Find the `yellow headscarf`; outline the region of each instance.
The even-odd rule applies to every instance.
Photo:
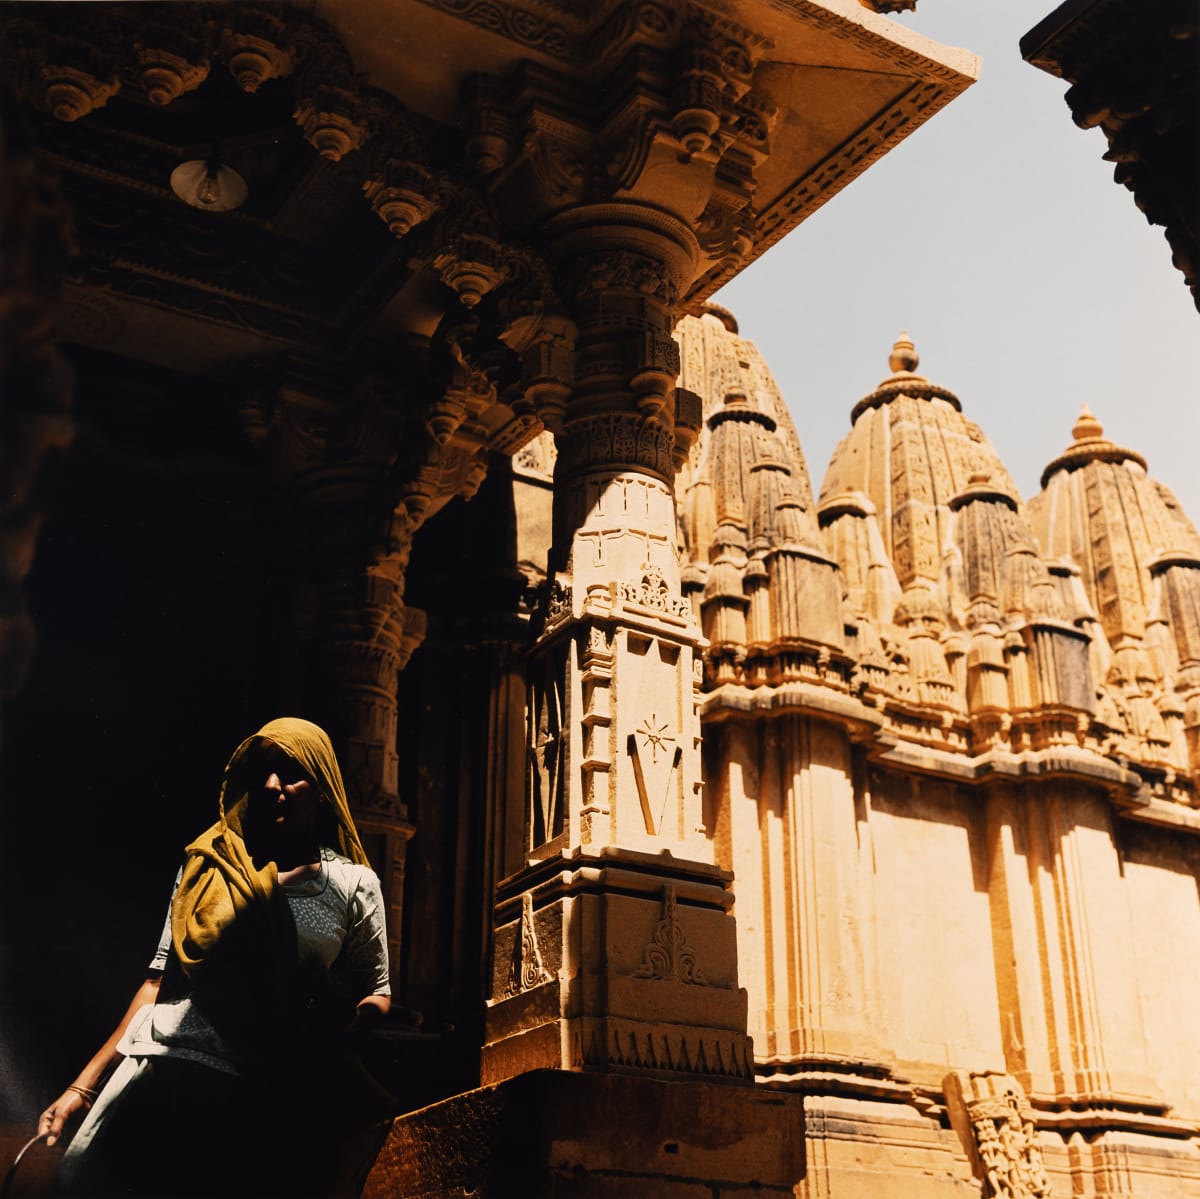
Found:
[[[221,789],[218,820],[187,847],[187,856],[171,911],[172,941],[176,957],[203,1007],[230,1041],[245,1040],[272,1012],[279,1016],[296,967],[296,930],[273,862],[257,867],[245,843],[243,828],[252,789],[264,782],[246,772],[263,740],[275,743],[304,768],[335,818],[339,853],[359,864],[369,864],[349,809],[341,773],[328,735],[314,723],[298,718],[279,718],[268,723],[238,747],[226,767]]]

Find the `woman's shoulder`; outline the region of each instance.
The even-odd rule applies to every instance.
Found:
[[[380,886],[378,877],[370,866],[356,863],[332,849],[326,848],[322,850],[323,863],[331,883],[350,894],[361,887],[376,888]]]

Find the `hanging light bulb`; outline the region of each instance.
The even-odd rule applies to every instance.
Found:
[[[195,196],[197,201],[206,207],[211,208],[219,203],[220,198],[219,175],[218,177],[219,166],[214,163],[209,163],[205,173],[197,186]]]
[[[175,168],[170,179],[171,188],[177,196],[192,207],[214,212],[231,211],[244,203],[248,193],[245,181],[237,171],[213,158],[188,161]]]

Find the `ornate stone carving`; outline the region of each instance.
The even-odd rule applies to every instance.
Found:
[[[682,1074],[747,1079],[754,1077],[754,1064],[750,1057],[748,1039],[744,1036],[682,1033],[637,1026],[629,1022],[609,1019],[606,1043],[601,1028],[590,1028],[580,1049],[580,1065],[597,1067],[616,1066]]]
[[[61,36],[51,37],[47,49],[47,60],[40,70],[46,105],[57,120],[72,123],[103,106],[120,90],[120,80],[116,66],[107,51],[80,38]]]
[[[398,779],[396,677],[424,634],[424,613],[407,609],[401,600],[402,582],[386,569],[368,568],[353,584],[340,583],[330,588],[324,618],[328,631],[325,669],[333,690],[338,725],[345,747],[343,768],[358,806],[393,818],[405,815],[399,798]]]
[[[544,968],[534,920],[532,892],[525,892],[521,898],[521,911],[519,935],[515,939],[509,982],[505,996],[509,998],[551,980],[551,974]]]
[[[691,615],[691,602],[673,593],[666,580],[661,568],[652,567],[636,581],[618,581],[616,585],[616,597],[625,602],[666,612],[674,616],[687,618]]]
[[[665,831],[667,814],[673,792],[678,789],[677,772],[682,760],[682,748],[678,745],[669,720],[660,720],[653,711],[628,738],[628,750],[631,761],[646,832],[653,837]],[[660,793],[651,794],[651,783],[657,783]],[[649,763],[644,759],[643,752],[649,755]]]
[[[543,432],[529,441],[513,456],[513,467],[515,473],[535,478],[544,482],[553,480],[555,463],[557,456],[557,448],[551,435]]]
[[[618,5],[606,21],[588,38],[587,55],[590,62],[603,63],[617,52],[628,47],[632,41],[661,48],[669,46],[678,38],[682,23],[682,15],[678,7],[663,0],[639,0]]]
[[[266,82],[290,74],[296,65],[298,51],[285,20],[273,11],[249,5],[229,6],[219,42],[219,51],[236,82],[246,92],[255,92]]]
[[[961,1137],[966,1140],[977,1176],[982,1180],[984,1199],[1048,1199],[1051,1193],[1037,1136],[1036,1116],[1018,1082],[1011,1076],[989,1072],[979,1073],[956,1072],[947,1076],[944,1084],[952,1119]]]
[[[322,156],[335,163],[361,147],[381,123],[391,104],[384,96],[364,88],[344,47],[323,25],[312,23],[304,26],[295,43],[297,54],[306,57],[296,88],[297,99],[294,118],[307,139]]]
[[[556,580],[550,584],[545,603],[544,623],[546,628],[554,627],[571,616],[572,612],[572,588],[563,586]]]
[[[558,57],[568,56],[571,43],[565,26],[515,4],[496,0],[422,0],[427,6],[442,10],[491,32],[496,33],[536,50]]]
[[[627,250],[599,252],[579,260],[576,269],[576,295],[587,296],[598,292],[623,291],[639,293],[656,299],[669,308],[677,300],[679,281],[666,264],[650,256]]]
[[[540,665],[540,670],[531,683],[527,714],[528,726],[529,845],[535,848],[561,832],[564,825],[566,742],[567,731],[564,727],[565,658],[562,651],[547,651]]]
[[[133,47],[140,74],[140,80],[148,98],[155,106],[166,107],[181,95],[198,87],[209,75],[212,51],[211,26],[195,22],[180,21],[176,24],[150,23],[143,27]]]
[[[673,885],[666,885],[663,894],[663,916],[656,926],[650,942],[644,947],[642,966],[632,975],[636,978],[662,980],[698,986],[710,985],[696,965],[696,953],[689,943],[685,932],[678,919],[676,889]]]
[[[504,110],[503,86],[499,80],[491,76],[477,75],[468,80],[464,86],[463,97],[466,113],[466,139],[464,147],[468,162],[477,173],[483,176],[492,175],[504,165],[510,153],[512,140],[512,123]]]
[[[344,156],[360,147],[368,136],[368,124],[358,92],[342,86],[321,84],[313,88],[297,105],[294,115],[306,138],[322,156],[334,162],[340,161]]]
[[[641,467],[663,478],[670,478],[673,472],[674,435],[670,430],[647,421],[638,414],[612,413],[569,422],[564,445],[560,447],[560,457],[566,469],[573,471],[585,469],[590,465]]]
[[[471,308],[508,278],[512,268],[510,256],[483,199],[469,191],[463,189],[458,192],[449,211],[439,224],[436,237],[436,248],[432,261],[433,267],[466,308]]]
[[[613,629],[597,623],[588,627],[586,644],[583,649],[582,659],[585,670],[599,665],[611,666],[613,653]]]
[[[446,202],[450,193],[447,182],[437,177],[429,166],[429,153],[425,137],[413,119],[396,105],[389,105],[381,114],[379,127],[372,138],[367,151],[367,167],[362,189],[371,208],[395,237],[401,238],[435,214]]]
[[[431,173],[418,163],[390,160],[384,165],[381,173],[364,181],[363,191],[372,210],[385,224],[394,237],[402,238],[414,228],[426,221],[438,210],[441,202]]]
[[[674,111],[671,119],[672,129],[689,154],[700,154],[710,149],[722,125],[725,66],[718,48],[710,39],[698,35],[685,40],[681,70],[674,97]]]

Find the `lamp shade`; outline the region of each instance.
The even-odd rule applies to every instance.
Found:
[[[210,160],[198,159],[186,162],[175,168],[170,177],[170,185],[175,194],[191,207],[214,212],[228,211],[238,208],[247,198],[247,185],[239,173],[227,166]]]

